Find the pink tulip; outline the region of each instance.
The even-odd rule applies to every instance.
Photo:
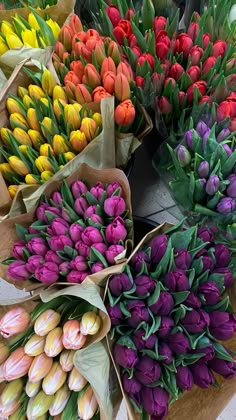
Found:
[[[25,309],[19,307],[11,310],[6,313],[0,321],[0,333],[4,338],[8,338],[12,336],[13,335],[18,334],[24,331],[28,326],[30,322],[30,316],[25,310]]]
[[[47,375],[51,368],[53,363],[53,359],[52,358],[47,356],[45,353],[41,353],[33,359],[33,361],[28,372],[28,377],[30,382],[34,383],[38,382],[44,378]]]
[[[64,347],[67,349],[77,350],[83,347],[86,341],[86,337],[80,332],[80,325],[79,321],[75,320],[70,320],[65,323],[63,327],[63,339],[62,337]]]
[[[32,363],[33,359],[34,358],[27,355],[26,355],[24,351],[24,347],[19,347],[10,354],[10,355],[4,363],[3,368],[3,375],[5,380],[10,381],[16,379],[17,379],[25,375],[28,371]]]

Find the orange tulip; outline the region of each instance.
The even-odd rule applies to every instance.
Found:
[[[41,143],[44,143],[45,141],[41,134],[36,130],[29,129],[28,132],[28,134],[35,149],[39,150]]]
[[[89,103],[93,101],[92,97],[90,93],[87,89],[83,84],[78,84],[75,89],[75,95],[76,101],[80,104]]]
[[[122,62],[120,62],[117,67],[117,76],[119,73],[123,73],[121,74],[125,75],[129,82],[133,81],[133,73],[132,69],[130,65]]]
[[[45,353],[42,353],[35,357],[34,357],[33,361],[29,369],[28,374],[29,381],[33,383],[36,383],[43,379],[47,375],[51,368],[53,363],[53,359],[52,358],[47,356]]]
[[[53,102],[53,110],[56,117],[59,123],[60,119],[60,118],[63,114],[63,110],[65,106],[68,103],[65,100],[61,99],[55,99]]]
[[[115,64],[117,65],[121,60],[121,55],[120,50],[118,44],[114,41],[110,41],[108,48],[107,55],[112,58]]]
[[[75,86],[79,84],[80,82],[81,84],[81,81],[79,77],[72,71],[69,71],[64,78],[64,84],[66,85],[69,83],[67,82],[72,82]]]
[[[84,72],[86,80],[87,85],[92,87],[93,89],[101,85],[101,79],[99,74],[95,67],[94,68],[93,64],[87,64],[84,69]]]
[[[11,381],[22,377],[28,372],[33,360],[33,358],[25,354],[24,349],[23,347],[18,347],[17,349],[13,351],[4,363],[3,366],[3,371],[4,379],[8,381]]]
[[[115,121],[117,125],[122,126],[128,126],[134,121],[135,115],[135,108],[131,101],[129,99],[122,102],[116,107],[114,117],[115,115]]]
[[[44,156],[48,157],[49,155],[49,150],[53,156],[54,155],[54,151],[52,147],[49,143],[45,143],[41,145],[39,150],[40,154],[40,156]]]
[[[12,113],[9,118],[9,121],[12,129],[19,127],[24,129],[28,129],[29,128],[27,120],[20,114],[18,113]]]
[[[115,82],[115,97],[121,102],[125,100],[130,98],[130,86],[127,77],[121,73],[117,74]]]
[[[29,123],[31,129],[38,131],[40,131],[40,128],[36,111],[34,108],[29,108],[27,111],[27,119]]]
[[[32,85],[32,84],[28,86],[29,95],[31,98],[38,99],[45,97],[46,97],[46,95],[42,88],[41,87],[37,85]]]
[[[67,349],[72,350],[77,350],[83,347],[86,341],[86,337],[81,334],[80,331],[80,325],[79,321],[75,320],[70,320],[65,323],[63,327],[63,339],[62,337],[64,347]]]
[[[74,72],[78,78],[82,81],[82,79],[84,75],[84,67],[81,61],[79,60],[75,61],[72,61],[70,65],[70,70]]]
[[[111,71],[112,73],[116,74],[116,66],[112,58],[109,56],[103,60],[100,73],[102,78],[104,77],[104,75],[107,71]]]
[[[103,85],[106,91],[112,95],[113,93],[114,95],[115,88],[115,84],[116,76],[113,72],[109,71],[108,71],[104,74],[103,79]]]
[[[94,89],[92,93],[93,99],[94,102],[99,101],[104,98],[106,97],[110,97],[111,96],[110,93],[107,92],[104,87],[100,86],[98,86],[98,87]]]
[[[63,44],[59,41],[57,41],[54,48],[55,48],[55,52],[60,59],[62,60],[63,55],[66,51],[66,50]]]
[[[96,42],[94,52],[97,62],[100,66],[101,66],[103,62],[106,57],[106,55],[104,43],[102,40],[100,40]]]
[[[74,151],[78,153],[82,151],[87,145],[87,142],[85,134],[81,131],[79,130],[75,130],[77,131],[72,131],[70,134],[70,142],[72,147]]]
[[[64,46],[66,50],[66,51],[71,52],[72,42],[73,32],[72,28],[68,25],[64,24],[61,29],[61,31],[59,35],[59,40]]]
[[[77,32],[83,31],[83,27],[81,21],[77,15],[75,14],[73,14],[70,20],[70,27],[74,33],[79,33]]]
[[[64,108],[64,116],[66,124],[73,130],[75,130],[79,129],[81,122],[80,114],[75,108],[73,105],[74,104],[66,104]],[[66,149],[65,151],[67,151]]]
[[[13,130],[13,134],[18,141],[23,145],[30,145],[31,147],[32,143],[31,140],[27,132],[21,128],[17,127]]]

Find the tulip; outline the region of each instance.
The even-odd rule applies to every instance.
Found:
[[[106,252],[108,248],[106,244],[102,243],[95,243],[91,246],[94,248],[98,251],[104,256],[105,256],[105,252]],[[94,216],[96,216],[95,214]]]
[[[23,44],[19,37],[15,34],[6,34],[6,42],[9,48],[9,49],[13,49],[22,47],[23,45]]]
[[[60,218],[54,218],[51,225],[52,234],[55,235],[64,235],[68,232],[69,228],[69,224],[64,220]]]
[[[130,326],[134,328],[135,328],[143,321],[148,323],[150,319],[150,317],[148,309],[143,301],[137,300],[133,300],[129,302],[128,301],[127,308],[130,313],[130,316],[127,321]]]
[[[109,281],[109,289],[112,295],[117,297],[121,295],[122,293],[127,291],[131,289],[132,285],[132,283],[130,279],[127,274],[123,273],[119,274],[117,274],[112,276]]]
[[[11,167],[8,163],[0,163],[0,172],[4,175],[2,176],[7,177],[7,174],[10,173],[14,173],[14,172]]]
[[[6,101],[6,106],[9,113],[9,114],[16,113],[23,115],[24,115],[24,111],[23,107],[21,107],[18,101],[17,101],[13,98],[8,98]]]
[[[3,128],[0,128],[1,139],[4,144],[8,144],[9,142],[9,135],[12,134],[12,131],[9,129],[5,127],[1,127]]]
[[[136,62],[136,65],[138,65],[142,67],[147,62],[153,71],[154,71],[154,58],[151,54],[145,53],[139,56]],[[128,78],[126,74],[125,74],[129,82],[130,82],[130,74]],[[118,70],[117,73],[118,75]]]
[[[143,329],[139,329],[134,333],[133,340],[137,349],[137,350],[150,349],[150,350],[154,348],[157,340],[157,338],[155,334],[151,334],[146,340],[145,337],[145,332]],[[159,352],[159,347],[158,350]]]
[[[115,83],[116,77],[115,73],[111,72],[112,71],[108,71],[104,73],[103,80],[103,85],[106,91],[111,94],[114,94],[115,88]]]
[[[40,144],[45,142],[42,136],[38,131],[30,129],[29,131],[28,129],[28,134],[33,145],[35,149],[39,150],[40,146]]]
[[[26,242],[24,241],[18,241],[14,243],[12,251],[12,256],[17,259],[21,260],[23,257],[23,251],[26,244]]]
[[[170,77],[175,79],[177,81],[184,72],[184,68],[178,63],[176,63],[172,65],[170,69],[169,75]]]
[[[49,357],[43,352],[34,357],[33,361],[30,367],[28,374],[29,381],[33,383],[36,383],[42,380],[47,374],[50,370],[52,366],[53,362],[53,358]]]
[[[221,56],[221,58],[223,58],[225,54],[227,49],[227,43],[221,40],[216,40],[218,41],[215,41],[212,47],[212,55],[216,57]]]
[[[40,156],[35,160],[35,164],[39,172],[48,171],[52,171],[53,169],[51,164],[48,158],[49,157],[44,156]]]
[[[236,175],[228,177],[229,183],[229,185],[227,187],[227,195],[232,198],[236,198]]]
[[[125,393],[126,393],[131,397],[136,394],[138,394],[141,390],[141,385],[134,377],[130,378],[129,377],[128,373],[125,373],[122,377],[122,385]]]
[[[40,266],[44,261],[44,260],[41,255],[34,255],[29,257],[27,262],[26,264],[26,268],[28,271],[28,272],[33,274],[38,266]]]
[[[105,253],[106,258],[109,263],[113,265],[114,264],[116,264],[116,261],[118,258],[119,255],[121,259],[123,254],[123,253],[125,250],[125,248],[123,246],[119,245],[111,245],[107,250]]]
[[[143,251],[139,251],[132,257],[131,262],[133,269],[134,267],[135,272],[139,273],[141,270],[144,262],[148,269],[150,269],[151,264],[150,257]]]
[[[79,255],[86,257],[88,257],[90,253],[90,246],[87,245],[82,242],[83,241],[78,241],[75,245],[75,249],[78,251]],[[82,274],[81,272],[80,275]]]
[[[138,362],[135,366],[135,374],[134,372],[135,377],[141,384],[145,385],[149,385],[159,380],[161,372],[160,368],[159,363],[155,361],[148,356],[145,355]]]
[[[34,398],[30,399],[28,404],[27,411],[27,418],[38,418],[46,414],[54,400],[54,396],[52,395],[47,395],[41,390]]]
[[[201,239],[204,242],[210,242],[210,243],[214,241],[214,235],[210,228],[202,227],[200,228],[198,228],[197,235],[197,237]]]
[[[166,274],[164,281],[165,286],[171,291],[173,292],[176,291],[183,291],[188,290],[190,286],[189,283],[188,277],[186,276],[185,272],[179,269],[176,269]]]
[[[189,103],[191,103],[193,102],[194,92],[196,89],[201,96],[202,96],[206,94],[207,89],[207,85],[205,81],[199,80],[191,85],[187,90],[187,98]]]
[[[210,71],[215,64],[216,60],[216,57],[212,56],[208,57],[204,62],[202,68],[202,75],[204,75],[209,71]]]
[[[59,271],[58,267],[55,263],[51,262],[47,262],[42,265],[38,266],[35,271],[34,276],[37,280],[43,283],[48,284],[52,284],[56,282],[58,280],[59,276]]]
[[[236,206],[236,201],[229,197],[225,197],[220,200],[217,205],[217,211],[222,214],[226,214],[231,213],[233,212]]]
[[[83,229],[81,225],[77,224],[73,224],[71,225],[70,225],[69,229],[69,233],[71,238],[75,243],[79,241],[81,238],[81,234],[83,231]]]
[[[35,254],[43,256],[45,255],[48,249],[48,247],[45,240],[39,237],[35,238],[33,238],[28,242],[27,247],[31,254]]]
[[[206,178],[208,176],[209,172],[209,163],[207,161],[203,161],[199,164],[198,169],[198,173],[201,178]]]
[[[184,304],[188,307],[192,308],[197,309],[201,308],[202,304],[201,305],[201,300],[199,299],[197,295],[192,292],[190,292],[188,296],[184,302]]]
[[[49,409],[49,413],[51,416],[55,416],[61,414],[66,406],[70,397],[70,392],[68,388],[67,384],[64,384],[56,393],[52,404]]]
[[[117,76],[120,73],[124,74],[126,77],[129,83],[132,81],[133,81],[133,73],[132,69],[129,64],[128,64],[121,62],[120,62],[117,67]],[[149,54],[146,54],[147,58],[146,56],[147,61],[149,61]],[[145,54],[142,55],[145,56]],[[152,64],[152,61],[151,62]],[[150,65],[150,62],[149,63]]]
[[[2,40],[2,37],[0,40],[0,55],[2,55],[8,51],[9,49],[5,42]]]
[[[191,79],[193,83],[198,81],[200,77],[200,68],[197,66],[190,66],[187,72],[187,73]]]
[[[73,104],[66,104],[64,108],[64,113],[65,121],[70,128],[71,126],[71,129],[76,130],[80,127],[81,120],[80,115],[76,110]]]
[[[180,248],[175,251],[177,253],[173,256],[175,256],[174,261],[176,268],[183,270],[188,270],[190,267],[192,261],[190,253],[186,250]]]
[[[2,365],[2,363],[6,360],[8,356],[10,351],[6,344],[5,344],[1,342],[0,343],[0,365]]]
[[[207,194],[212,195],[214,195],[218,190],[220,186],[220,181],[217,175],[211,175],[206,184],[206,190]]]
[[[214,270],[212,274],[222,274],[222,275],[224,279],[224,286],[227,287],[231,287],[234,281],[232,273],[230,269],[226,267],[222,267],[220,268],[216,268],[218,269]]]
[[[28,371],[30,367],[33,360],[33,358],[25,354],[24,349],[23,347],[19,347],[15,350],[14,350],[6,360],[3,365],[3,375],[5,380],[8,381],[12,381],[12,380],[20,378],[25,375]]]
[[[222,376],[226,379],[230,379],[234,377],[236,374],[236,366],[235,362],[232,362],[225,360],[220,359],[216,357],[214,359],[209,362],[209,367]]]
[[[52,366],[49,372],[44,378],[42,384],[42,388],[46,395],[52,395],[56,393],[63,385],[65,382],[67,377],[67,373],[63,371],[59,362],[53,362]]]
[[[169,315],[174,306],[174,302],[173,298],[171,294],[167,292],[161,292],[159,297],[155,303],[150,306],[150,310],[152,311],[154,315],[160,315],[164,316]]]
[[[126,206],[125,201],[122,197],[114,196],[111,197],[106,199],[104,203],[104,210],[107,215],[111,217],[115,217],[120,216],[124,213],[125,209]]]
[[[156,35],[159,31],[164,30],[165,30],[167,21],[166,22],[166,18],[162,16],[155,16],[154,20],[153,21],[153,29]]]
[[[105,87],[98,86],[98,87],[94,89],[92,93],[92,97],[94,102],[99,101],[100,101],[104,98],[107,97],[111,97],[110,93],[107,92],[104,88]]]
[[[64,112],[64,108],[67,103],[68,102],[63,99],[55,99],[53,102],[53,111],[58,121],[60,122],[60,119],[63,118]]]
[[[168,336],[167,342],[169,346],[174,353],[182,355],[187,353],[190,349],[190,346],[188,338],[181,332],[177,332]]]
[[[94,137],[97,129],[97,125],[95,121],[91,118],[90,118],[87,117],[82,119],[81,124],[80,131],[85,134],[86,139],[88,142],[92,140],[93,140]]]
[[[78,397],[77,402],[77,406],[78,414],[79,418],[86,420],[92,419],[92,418],[95,414],[98,408],[98,404],[95,396],[91,387],[90,385],[82,395]]]
[[[148,292],[149,294],[153,292],[155,288],[155,281],[150,276],[146,275],[142,275],[135,278],[136,291],[136,295],[140,297],[141,296],[143,296],[144,297]]]
[[[75,270],[73,270],[69,272],[66,277],[66,281],[69,283],[82,283],[85,279],[90,273],[88,272],[79,272]],[[89,256],[89,251],[88,254]]]
[[[112,223],[107,226],[105,232],[105,236],[108,243],[117,244],[121,241],[123,241],[126,239],[127,235],[127,231],[125,227],[124,226],[124,222],[122,218],[118,216],[118,217],[115,218]]]
[[[71,391],[78,392],[82,390],[85,386],[87,383],[87,381],[76,368],[74,366],[69,375],[68,386]]]
[[[43,336],[47,335],[50,331],[57,327],[60,322],[61,318],[61,315],[55,311],[50,309],[49,309],[45,311],[36,319],[34,326],[35,333],[40,336]]]
[[[114,28],[116,27],[122,18],[118,9],[116,6],[110,5],[112,6],[107,7],[105,10]]]
[[[23,176],[27,175],[29,172],[29,170],[25,163],[19,158],[16,156],[10,156],[8,159],[8,161],[11,167],[18,175]]]
[[[76,351],[70,350],[63,350],[61,354],[60,355],[59,361],[63,371],[68,372],[70,372],[73,368],[74,364],[73,363],[73,359],[75,352]]]
[[[85,133],[80,130],[76,130],[78,131],[72,131],[70,134],[70,142],[72,147],[75,152],[80,153],[87,145],[87,139]]]
[[[184,136],[184,138],[186,145],[190,150],[192,149],[193,141],[193,132],[194,131],[190,130],[186,132]]]
[[[75,350],[79,349],[83,347],[86,341],[86,337],[81,333],[80,328],[80,323],[76,320],[70,320],[65,323],[63,327],[63,344],[65,348],[71,350]]]
[[[182,145],[178,145],[176,149],[177,158],[180,164],[180,166],[184,167],[189,165],[191,161],[191,156],[188,150]]]
[[[26,354],[30,356],[34,356],[34,357],[39,355],[44,352],[45,338],[40,336],[39,336],[36,334],[35,334],[31,336],[31,337],[27,342],[24,347],[24,350]]]
[[[10,196],[12,200],[15,196],[17,192],[18,186],[19,185],[11,185],[8,187],[8,191],[10,195]]]
[[[201,310],[194,310],[194,309],[191,311],[186,313],[185,317],[181,320],[182,324],[188,332],[195,334],[202,333],[206,327],[208,327],[210,323],[210,319],[208,314],[205,311]]]
[[[101,85],[101,79],[99,74],[94,66],[95,65],[88,63],[84,68],[84,72],[86,83],[89,86],[93,89]]]
[[[36,109],[32,108],[29,108],[27,111],[27,119],[29,123],[31,129],[38,131],[40,131],[40,126],[38,120]]]
[[[1,418],[3,419],[7,419],[11,417],[11,415],[14,415],[17,410],[18,412],[18,409],[20,405],[19,399],[16,399],[11,403],[7,405],[2,405],[0,400],[0,410]]]
[[[130,89],[129,82],[127,78],[124,74],[120,73],[116,75],[114,90],[115,94],[115,97],[121,102],[126,100],[130,98]]]
[[[83,314],[80,325],[80,330],[83,335],[95,335],[99,330],[101,326],[101,319],[99,315],[92,311],[90,311]]]
[[[25,391],[28,397],[32,398],[36,396],[41,389],[42,380],[41,382],[41,380],[37,382],[33,383],[28,380],[26,384]]]
[[[40,86],[30,84],[28,87],[29,95],[32,99],[35,98],[33,99],[38,99],[45,98],[46,96],[45,92],[43,90]]]
[[[114,326],[116,326],[120,324],[123,317],[123,315],[120,309],[120,308],[119,304],[115,304],[114,306],[108,305],[106,305],[106,307],[109,317],[111,321],[111,325]]]
[[[215,380],[213,375],[209,369],[208,369],[207,365],[201,362],[198,362],[193,365],[191,365],[191,370],[193,377],[194,384],[202,388],[207,388],[211,385],[214,384]]]
[[[200,293],[204,296],[205,300],[205,303],[208,305],[214,305],[218,303],[220,299],[220,291],[216,284],[212,281],[209,280],[201,284],[198,289]]]
[[[41,180],[45,182],[47,182],[54,174],[53,172],[49,171],[43,171],[41,174]]]
[[[11,263],[8,268],[7,273],[12,279],[22,281],[26,280],[30,277],[30,273],[28,271],[26,267],[26,264],[22,261],[16,261],[12,263]]]
[[[105,191],[104,188],[103,184],[101,182],[97,182],[90,190],[90,193],[99,201],[102,197]],[[86,216],[91,218],[92,214],[90,214]],[[95,212],[92,213],[96,213],[96,206],[95,208]],[[87,211],[88,213],[88,208]]]
[[[168,392],[164,389],[160,387],[156,386],[157,387],[143,387],[141,391],[142,404],[146,412],[154,418],[161,419],[159,420],[164,419],[167,414],[168,410],[168,406],[169,396]]]
[[[133,348],[126,347],[116,343],[113,350],[114,359],[118,365],[128,369],[131,369],[137,364],[138,360],[137,351]]]
[[[199,25],[197,22],[191,22],[188,28],[188,31],[187,32],[189,36],[190,36],[192,40],[196,40],[195,39],[197,36],[200,30]]]
[[[16,379],[6,384],[1,394],[1,403],[3,406],[7,406],[11,404],[21,396],[23,390],[24,384],[22,379]]]
[[[77,102],[81,104],[92,102],[92,97],[90,93],[87,89],[83,84],[77,84],[76,88],[75,89],[75,97]]]
[[[114,41],[110,41],[108,47],[107,53],[108,59],[112,59],[115,65],[115,66],[118,65],[121,60],[121,56],[120,49],[116,42]],[[106,59],[105,59],[102,64],[103,67],[103,64]],[[102,70],[101,72],[101,77],[102,75]],[[115,73],[116,71],[116,67],[115,68]]]
[[[28,326],[30,322],[30,316],[26,310],[20,307],[17,307],[7,312],[0,320],[0,333],[4,338],[8,338],[12,336],[13,335],[18,334],[24,331]]]
[[[226,312],[218,311],[214,311],[210,313],[210,325],[209,329],[211,334],[217,339],[222,340],[227,340],[231,338],[236,328],[235,316]]]
[[[177,368],[176,379],[177,385],[179,386],[181,390],[186,391],[190,391],[194,384],[193,377],[191,370],[186,366],[180,366]]]
[[[49,332],[46,338],[44,349],[45,354],[50,357],[52,358],[57,356],[63,350],[62,337],[62,328],[60,327],[58,327]]]
[[[215,261],[216,259],[215,265],[218,269],[218,267],[223,267],[228,266],[230,262],[231,256],[229,249],[226,245],[220,244],[218,244],[214,246],[215,250],[214,248]]]

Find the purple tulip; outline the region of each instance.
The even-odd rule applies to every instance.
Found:
[[[46,253],[48,249],[48,247],[45,240],[39,237],[37,238],[33,238],[28,242],[27,247],[31,254],[35,255],[39,255],[44,256]]]
[[[96,249],[99,253],[100,252],[101,255],[105,256],[105,254],[108,248],[106,244],[102,243],[96,243],[92,244],[92,247]]]
[[[88,190],[86,186],[82,181],[78,180],[72,183],[74,184],[71,185],[71,189],[73,196],[76,200],[78,198],[83,194],[85,194]]]
[[[68,283],[77,283],[79,284],[83,282],[86,277],[91,273],[87,272],[79,272],[75,270],[73,270],[69,273],[68,273],[66,278]]]
[[[69,215],[68,210],[63,207],[62,206],[61,212],[61,216],[63,219],[69,223],[72,223],[71,217]]]
[[[111,321],[111,325],[114,326],[116,326],[120,324],[123,317],[123,315],[120,309],[119,303],[113,306],[112,306],[108,304],[106,306],[107,311]]]
[[[36,212],[36,216],[37,220],[41,220],[42,221],[47,222],[47,218],[46,217],[45,212],[49,207],[50,206],[46,203],[42,203],[41,205],[37,207]]]
[[[139,297],[143,297],[144,296],[148,293],[152,293],[155,289],[155,285],[156,285],[155,281],[150,276],[146,275],[142,275],[135,278],[136,291],[136,295]]]
[[[7,271],[7,275],[11,277],[13,280],[22,281],[27,280],[31,275],[29,271],[27,269],[26,264],[22,261],[16,261],[12,263],[11,263],[8,268]]]
[[[230,339],[236,330],[236,321],[235,316],[226,312],[220,311],[214,311],[210,313],[210,325],[209,330],[213,337],[219,340],[226,340]]]
[[[204,121],[199,121],[196,127],[196,131],[200,137],[203,137],[205,133],[209,130],[209,128]]]
[[[96,214],[97,210],[97,206],[95,205],[91,205],[93,206],[89,206],[85,212],[84,215],[84,219],[90,218],[93,214]]]
[[[56,191],[57,192],[53,192],[51,196],[51,198],[56,205],[60,206],[62,203],[62,196],[60,192]]]
[[[109,281],[109,289],[112,295],[117,297],[121,295],[122,293],[127,291],[131,289],[132,287],[132,283],[127,274],[123,273],[119,274],[117,274],[112,276]]]
[[[228,157],[232,155],[233,151],[231,149],[228,144],[224,144],[223,147],[223,148],[226,153]]]
[[[85,244],[90,246],[95,243],[99,243],[103,242],[103,238],[100,232],[97,228],[90,226],[88,227],[86,227],[84,231],[83,231],[81,235],[81,239]]]
[[[230,177],[227,179],[231,182],[230,183],[227,188],[227,195],[232,198],[236,198],[236,175]]]
[[[203,136],[202,137],[202,150],[204,151],[206,144],[207,141],[209,137],[211,129],[210,131],[210,128],[208,128],[205,132]]]
[[[39,232],[39,231],[35,229],[31,226],[29,226],[28,230],[29,234],[38,234]]]
[[[214,384],[215,381],[212,373],[205,363],[199,362],[197,362],[190,367],[193,377],[194,384],[204,389],[208,388],[209,386]]]
[[[105,253],[105,256],[108,262],[113,265],[114,264],[116,264],[116,260],[115,260],[120,254],[124,252],[125,248],[123,246],[119,245],[111,245],[107,250]]]
[[[226,214],[231,213],[235,210],[236,204],[235,200],[230,197],[224,197],[218,202],[217,207],[217,211],[222,214]]]
[[[212,274],[222,274],[224,278],[224,286],[227,287],[231,287],[234,281],[234,279],[232,273],[230,269],[226,267],[222,267],[220,268],[216,268],[218,269],[214,270]]]
[[[37,267],[38,267],[44,263],[44,260],[42,256],[40,255],[34,255],[29,257],[26,264],[26,268],[30,274],[31,272],[33,275],[35,271]]]
[[[83,216],[84,216],[85,211],[88,209],[89,205],[87,201],[84,197],[81,197],[77,198],[74,204],[74,209],[78,215]]]
[[[214,359],[209,362],[209,364],[208,364],[211,369],[222,376],[226,379],[230,379],[236,376],[236,363],[220,359],[216,357]]]
[[[213,175],[211,176],[210,176],[206,184],[206,191],[208,195],[214,195],[218,190],[220,186],[220,181],[218,176],[217,175]]]
[[[63,272],[63,275],[67,275],[71,270],[71,266],[70,262],[66,261],[62,262],[59,266],[59,271],[60,273]]]
[[[225,140],[231,133],[229,129],[227,128],[223,128],[225,129],[222,129],[220,133],[218,135],[216,139],[218,143],[219,143]]]
[[[205,355],[201,357],[200,361],[203,362],[207,362],[213,359],[215,354],[215,352],[214,348],[212,344],[210,344],[206,347],[202,348],[197,348],[193,350],[190,351],[191,354],[197,354],[201,353]]]
[[[52,250],[56,252],[57,251],[63,251],[65,246],[73,247],[73,243],[71,239],[68,236],[62,235],[58,236],[52,236],[52,237],[48,239],[49,246],[51,249]]]
[[[102,227],[104,224],[104,222],[102,218],[100,218],[102,217],[96,214],[93,214],[89,219],[89,221],[91,221],[95,224],[100,224]]]
[[[157,300],[154,304],[150,306],[150,309],[154,315],[163,315],[161,316],[169,315],[174,306],[174,302],[173,298],[171,294],[167,292],[160,292],[159,298]]]
[[[182,320],[181,322],[184,328],[190,333],[195,334],[202,333],[206,327],[208,327],[210,323],[210,319],[208,313],[200,309],[201,310],[195,310],[193,309],[192,311],[188,311],[185,316]]]
[[[53,262],[58,265],[60,265],[63,261],[57,254],[55,251],[49,250],[48,250],[45,255],[44,258],[46,262]]]
[[[220,298],[220,291],[215,282],[208,280],[200,285],[198,289],[198,292],[204,296],[206,305],[214,305],[219,302]]]
[[[127,309],[130,313],[131,316],[127,319],[128,325],[129,325],[134,328],[136,328],[142,321],[147,322],[149,322],[150,318],[149,314],[148,309],[143,301],[139,300],[130,300],[127,305]]]
[[[188,296],[184,302],[184,305],[191,308],[197,309],[201,308],[201,302],[197,295],[192,292],[190,292]]]
[[[15,258],[20,260],[23,259],[23,250],[26,245],[26,242],[24,241],[18,241],[14,243],[12,251],[12,256]]]
[[[188,270],[190,267],[192,260],[190,253],[187,250],[183,249],[177,249],[176,251],[175,249],[174,259],[175,265],[177,269],[184,270]]]
[[[87,245],[82,241],[79,241],[75,243],[75,249],[78,251],[79,255],[85,257],[89,257],[90,251],[90,247]]]
[[[108,198],[107,198],[104,203],[104,210],[107,215],[111,217],[115,217],[120,216],[124,213],[126,206],[125,200],[121,197],[117,196],[113,196]]]
[[[188,150],[185,146],[181,145],[178,145],[175,150],[177,157],[178,160],[181,167],[184,167],[189,165],[191,161],[191,156]]]
[[[206,272],[208,269],[211,273],[214,268],[214,262],[212,258],[208,255],[204,255],[201,257],[203,266],[202,271],[202,273]]]
[[[136,377],[129,378],[129,377],[128,373],[125,373],[122,377],[122,383],[124,391],[129,395],[140,393],[142,386],[135,378]]]
[[[172,292],[176,292],[185,291],[189,289],[190,287],[188,278],[184,271],[177,269],[166,274],[164,281],[165,286]]]
[[[75,258],[75,259],[70,262],[71,266],[72,269],[81,272],[85,272],[88,268],[88,266],[86,258],[83,256],[80,255]]]
[[[188,338],[181,332],[177,332],[177,333],[170,335],[169,336],[167,340],[169,346],[174,353],[182,355],[182,354],[186,354],[190,349],[190,346]]]
[[[216,261],[215,264],[216,268],[226,267],[230,263],[231,255],[229,250],[227,246],[223,244],[219,244],[215,245],[214,253]]]
[[[69,233],[72,240],[75,243],[81,240],[81,235],[84,229],[80,224],[73,223],[69,228]]]
[[[158,264],[164,255],[166,251],[168,243],[168,238],[166,235],[162,234],[162,235],[155,236],[151,241],[149,246],[151,247],[151,258],[153,262],[153,263]]]
[[[60,218],[55,218],[52,222],[51,226],[52,230],[52,234],[56,236],[63,235],[65,235],[67,232],[69,228],[69,224],[64,220]]]
[[[91,270],[91,271],[93,274],[101,271],[105,269],[106,268],[102,262],[99,261],[95,262],[93,265],[92,263]]]
[[[113,350],[114,359],[118,365],[124,368],[131,369],[136,365],[139,359],[138,358],[137,352],[135,349],[126,347],[116,343]]]
[[[164,316],[162,316],[161,321],[161,323],[157,332],[157,336],[160,338],[164,338],[168,335],[169,335],[171,331],[174,326],[174,321],[172,318]]]
[[[149,385],[159,380],[161,372],[160,366],[158,362],[148,356],[144,355],[138,362],[135,367],[134,377],[142,384],[145,385]]]
[[[58,265],[52,262],[46,262],[46,263],[42,265],[37,267],[35,271],[34,276],[37,280],[45,284],[49,285],[55,283],[59,278],[59,270]]]
[[[105,192],[103,184],[101,182],[97,182],[90,190],[90,193],[96,198],[94,199],[100,200],[104,192]]]
[[[131,262],[131,264],[135,271],[135,272],[139,273],[140,272],[142,268],[143,262],[146,264],[147,269],[150,269],[151,263],[149,256],[143,251],[139,251],[132,257]]]
[[[214,235],[211,229],[210,228],[202,227],[200,228],[198,228],[197,235],[198,239],[199,238],[204,242],[210,242],[210,243],[214,241]]]
[[[199,164],[198,169],[198,173],[201,179],[202,178],[206,178],[209,174],[209,163],[207,161],[203,161]]]
[[[106,191],[108,197],[111,197],[115,191],[119,188],[120,188],[121,194],[120,192],[120,196],[124,196],[122,188],[120,183],[116,181],[114,181],[114,182],[108,185]]]
[[[169,364],[173,361],[173,353],[169,346],[166,343],[162,342],[158,345],[158,352],[160,356],[164,356],[167,358],[160,361],[162,362],[160,363]]]
[[[192,150],[193,146],[193,130],[190,130],[186,132],[184,136],[185,143],[187,147],[191,150]]]
[[[169,396],[168,392],[164,389],[160,387],[143,387],[141,391],[141,399],[143,407],[148,414],[151,415],[151,419],[160,420],[164,420],[168,412],[168,408]]]
[[[178,386],[181,390],[186,391],[184,390],[190,391],[193,386],[194,382],[193,380],[193,376],[191,370],[186,366],[179,366],[178,368],[177,366],[176,381]]]
[[[56,215],[60,217],[61,217],[61,211],[60,209],[53,206],[50,206],[45,210]],[[46,214],[45,215],[45,220],[48,224],[49,222],[49,220]]]
[[[147,339],[144,339],[146,333],[145,332],[143,329],[138,329],[140,330],[135,331],[133,336],[133,340],[138,351],[139,350],[148,349],[150,350],[154,348],[157,340],[157,338],[155,334],[151,334]]]
[[[115,218],[112,223],[107,226],[105,232],[105,236],[108,243],[114,244],[118,244],[120,242],[118,241],[123,241],[126,239],[127,235],[127,229],[126,231],[124,220],[120,217],[119,216]]]

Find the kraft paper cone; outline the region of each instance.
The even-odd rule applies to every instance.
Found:
[[[100,181],[106,184],[108,184],[118,180],[124,192],[124,198],[126,202],[126,207],[129,213],[129,218],[132,218],[131,197],[130,189],[128,181],[122,170],[114,169],[96,170],[83,163],[73,174],[65,179],[69,186],[76,180],[81,179],[91,188],[96,182]],[[31,210],[27,213],[8,219],[0,223],[0,237],[4,237],[4,247],[0,247],[0,261],[4,260],[10,256],[14,243],[20,239],[16,236],[15,225],[19,224],[27,228],[35,219],[35,207],[31,207]],[[7,274],[7,266],[0,264],[0,275],[3,279],[21,289],[28,291],[36,290],[43,285],[39,282],[27,280],[22,282],[18,281],[13,281]],[[117,261],[117,265],[113,266],[94,274],[90,275],[89,278],[93,283],[100,284],[111,274],[119,273],[121,270],[120,263],[127,255],[121,255],[122,259]],[[53,192],[58,190],[62,182],[63,181],[55,181],[48,184],[48,185],[44,192],[48,198]],[[131,245],[129,241],[127,241],[127,253],[130,251]],[[36,202],[34,200],[34,204],[41,198],[38,194]]]
[[[185,392],[182,397],[171,405],[166,420],[188,420],[193,417],[193,407],[194,409],[194,420],[203,420],[201,419],[215,420],[223,410],[236,393],[236,378],[226,380],[219,375],[214,373],[216,380],[220,386],[220,388],[215,388],[212,386],[208,389],[202,389],[196,386],[193,387],[191,391]],[[140,420],[140,415],[135,410],[128,397],[123,390],[119,368],[116,364],[112,355],[112,349],[113,343],[107,336],[107,342],[111,359],[112,359],[126,407],[128,418],[130,420]],[[120,263],[121,273],[125,266],[142,246],[148,243],[158,234],[164,233],[174,225],[165,222],[147,234],[140,242],[134,250],[126,262]],[[236,310],[236,285],[235,282],[229,291],[230,301],[234,311]],[[222,342],[222,344],[234,352],[236,352],[236,334],[230,340]],[[105,294],[106,297],[108,286],[108,282],[107,284]]]

